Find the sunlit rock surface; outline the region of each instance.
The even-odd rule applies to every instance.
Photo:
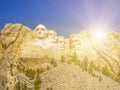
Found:
[[[120,87],[118,83],[114,82],[108,78],[107,78],[104,76],[103,75],[103,79],[100,83],[99,80],[97,78],[93,77],[91,77],[88,73],[84,72],[80,69],[79,68],[79,67],[75,65],[63,64],[64,65],[59,65],[59,66],[53,69],[42,74],[43,83],[42,84],[41,90],[45,90],[46,88],[47,87],[54,86],[54,90],[119,90],[119,86]]]
[[[111,73],[112,73],[116,74],[119,70],[120,66],[120,53],[119,55],[120,49],[120,44],[119,39],[120,35],[117,33],[106,33],[106,37],[102,40],[97,40],[95,36],[94,38],[93,32],[88,30],[89,31],[81,31],[80,34],[72,35],[70,37],[70,48],[76,52],[78,54],[79,58],[84,60],[85,56],[86,57],[90,60],[94,61],[94,63],[100,67],[105,66],[103,65],[107,65],[111,71]]]
[[[6,24],[0,33],[0,81],[2,84],[4,80],[4,85],[0,84],[0,90],[4,90],[8,88],[10,89],[8,90],[16,90],[15,88],[18,81],[26,83],[28,88],[32,88],[34,90],[34,80],[30,80],[26,75],[26,73],[28,69],[32,69],[37,72],[36,70],[39,68],[43,68],[41,72],[45,72],[41,74],[40,75],[42,79],[41,90],[45,90],[51,86],[56,90],[110,90],[119,90],[120,86],[118,82],[120,82],[120,77],[119,79],[120,71],[120,34],[116,32],[114,32],[106,33],[106,35],[102,40],[98,39],[94,36],[94,32],[90,30],[84,30],[77,34],[72,34],[69,38],[65,38],[61,36],[58,36],[56,32],[52,30],[47,29],[44,25],[39,25],[33,30],[21,24]],[[96,84],[91,84],[93,80]],[[63,64],[65,63],[69,63],[69,65],[67,64]],[[77,69],[79,65],[80,69]],[[83,66],[85,69],[82,70]],[[22,69],[24,71],[21,71],[21,67]],[[4,77],[4,79],[1,78]],[[87,87],[84,86],[87,85]],[[92,76],[91,74],[92,71]],[[102,81],[101,79],[102,76]],[[67,81],[70,80],[69,82]],[[95,86],[94,88],[92,87]]]

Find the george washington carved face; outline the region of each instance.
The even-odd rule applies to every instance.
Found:
[[[43,39],[47,37],[47,29],[43,24],[42,26],[41,24],[37,26],[34,31],[36,35],[39,39]]]

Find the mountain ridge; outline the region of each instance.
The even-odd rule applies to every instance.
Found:
[[[100,78],[101,76],[102,75],[97,75],[96,71],[106,76],[114,81],[120,82],[120,76],[119,78],[120,72],[120,34],[116,32],[111,32],[107,33],[105,37],[101,40],[97,39],[94,35],[94,32],[89,30],[82,31],[78,34],[71,34],[69,38],[65,38],[61,36],[58,36],[56,32],[52,30],[47,29],[44,25],[39,25],[33,30],[21,24],[6,24],[3,29],[0,33],[0,72],[2,73],[0,76],[1,77],[5,76],[8,79],[6,79],[2,81],[1,79],[1,83],[4,81],[5,85],[0,88],[4,88],[3,90],[8,88],[11,90],[18,90],[18,85],[19,79],[16,77],[23,74],[25,74],[25,78],[27,76],[31,78],[31,74],[32,75],[37,78],[37,77],[33,75],[35,74],[36,76],[37,72],[36,70],[40,68],[41,72],[46,72],[46,70],[57,68],[57,64],[58,66],[65,63],[78,65],[83,71],[87,72],[94,77]],[[26,74],[30,72],[30,76]],[[97,87],[95,90],[99,90]],[[45,85],[49,86],[48,83]],[[35,87],[30,87],[33,88],[37,88]],[[29,90],[27,89],[22,89],[25,90]],[[87,88],[91,88],[90,86]],[[67,90],[71,90],[73,89],[69,89]],[[23,81],[20,82],[23,83]],[[38,88],[39,84],[37,87]],[[35,89],[38,90],[40,89]],[[119,88],[119,84],[118,87]]]

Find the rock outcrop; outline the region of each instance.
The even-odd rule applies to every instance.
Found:
[[[70,49],[75,51],[80,59],[83,60],[84,60],[85,57],[87,57],[89,61],[93,61],[95,65],[96,65],[101,68],[100,69],[106,65],[111,73],[116,76],[120,69],[120,44],[119,40],[120,34],[118,33],[113,32],[109,33],[106,33],[106,37],[103,39],[102,40],[102,41],[98,39],[97,40],[95,36],[94,38],[93,32],[88,30],[89,31],[85,30],[87,31],[81,31],[80,34],[75,34],[70,36],[69,41],[70,41],[69,45]]]
[[[42,80],[43,82],[41,86],[42,86],[41,89],[42,90],[47,90],[45,89],[52,86],[53,88],[53,90],[119,90],[119,84],[114,81],[114,82],[110,79],[105,76],[102,76],[103,81],[102,79],[102,81],[98,81],[100,80],[98,79],[94,77],[93,77],[87,73],[82,71],[83,70],[79,69],[79,67],[75,65],[63,64],[64,65],[60,65],[57,67],[42,74]]]
[[[43,68],[41,72],[43,72],[47,69],[56,67],[58,63],[59,64],[63,63],[76,64],[81,67],[81,68],[87,72],[88,72],[94,76],[96,76],[92,74],[100,73],[105,75],[113,80],[114,80],[114,84],[113,86],[118,82],[120,82],[120,77],[119,79],[120,71],[120,34],[116,32],[114,32],[106,33],[106,35],[103,40],[98,40],[94,37],[93,32],[94,31],[88,30],[82,31],[78,34],[74,34],[70,35],[70,37],[66,39],[62,36],[58,36],[56,32],[53,30],[49,30],[43,25],[39,25],[33,30],[21,24],[6,24],[3,29],[0,33],[0,78],[5,76],[7,83],[3,88],[6,89],[7,87],[11,90],[14,90],[15,84],[19,81],[18,76],[22,74],[24,76],[28,69],[30,69],[30,68],[35,70],[39,68]],[[31,88],[33,88],[34,83],[31,83],[35,80],[31,81],[30,81],[25,77],[24,77],[26,82],[31,84],[27,85],[29,86],[32,85]],[[42,90],[45,90],[45,88],[50,83],[45,83],[48,81],[43,81],[43,83]],[[60,86],[55,86],[56,90],[79,90],[77,89],[63,89],[63,87],[60,89],[57,88]],[[46,74],[43,76],[43,80],[47,80],[44,77],[50,78],[48,77],[45,71],[42,75]],[[67,69],[66,65],[67,66],[71,68],[70,66],[65,64],[63,68],[65,67]],[[55,85],[55,83],[51,82],[50,81],[51,85]],[[62,73],[62,71],[59,72],[55,71],[55,73]],[[47,74],[54,72],[54,69],[52,72],[52,70]],[[49,79],[53,80],[52,77],[54,76],[50,76],[51,78]],[[94,90],[98,90],[97,86]],[[100,83],[99,81],[95,80],[96,82]],[[76,85],[80,88],[82,86]],[[115,90],[118,90],[118,88],[115,88]],[[65,83],[69,86],[70,84]],[[74,73],[74,71],[70,73]],[[109,86],[111,85],[109,82]],[[66,73],[69,71],[67,70],[68,71],[64,73]],[[21,79],[23,78],[22,75]],[[98,77],[97,74],[96,77]],[[106,85],[105,88],[107,88]],[[59,66],[58,69],[60,68]],[[22,80],[20,81],[23,82]],[[91,87],[93,86],[88,86]],[[103,89],[106,90],[108,89]]]

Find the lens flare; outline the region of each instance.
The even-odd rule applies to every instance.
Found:
[[[106,32],[98,30],[97,30],[93,32],[94,38],[98,40],[103,40],[105,38],[106,34]]]
[[[107,32],[107,30],[109,30],[108,26],[104,24],[98,23],[100,24],[96,24],[90,28],[92,29],[90,30],[93,30],[93,38],[97,40],[102,40],[102,42],[104,38],[105,39]]]

